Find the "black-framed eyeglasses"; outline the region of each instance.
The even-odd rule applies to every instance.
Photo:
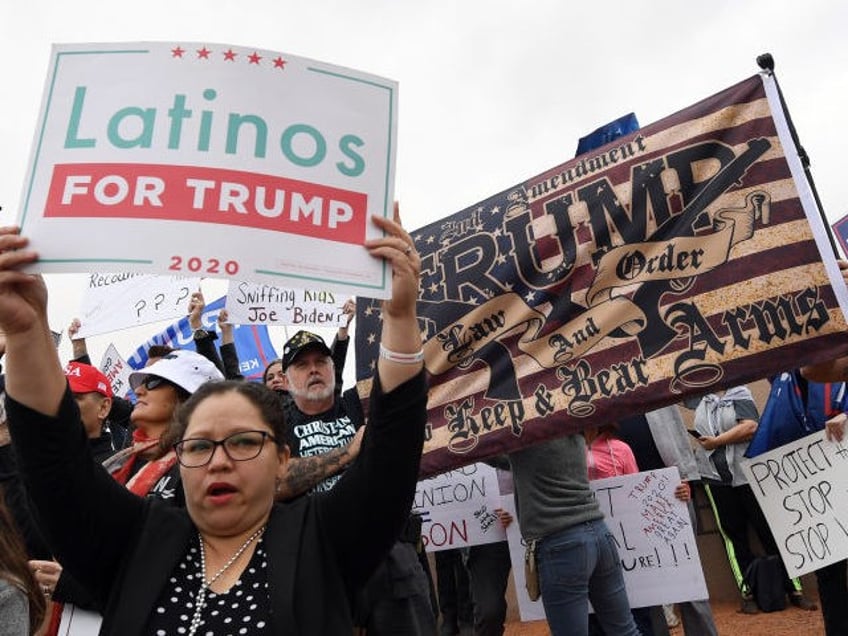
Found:
[[[211,460],[217,447],[221,446],[228,457],[234,461],[247,461],[255,458],[262,452],[266,438],[276,443],[276,438],[266,431],[252,430],[234,433],[220,440],[214,440],[203,438],[187,438],[173,445],[174,450],[181,465],[188,468],[202,467],[208,464]]]
[[[143,386],[147,391],[153,390],[162,386],[173,386],[173,383],[164,378],[158,376],[152,375],[147,375],[141,382],[139,386]]]

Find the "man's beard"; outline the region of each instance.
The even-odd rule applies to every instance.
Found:
[[[328,384],[321,387],[300,389],[290,388],[289,392],[291,393],[292,397],[299,398],[311,402],[321,402],[333,397],[335,389],[335,379]]]

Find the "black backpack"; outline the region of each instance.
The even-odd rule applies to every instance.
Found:
[[[776,555],[755,558],[746,569],[744,576],[744,581],[760,610],[764,612],[782,611],[786,606],[786,593],[784,588],[785,576],[780,557]]]

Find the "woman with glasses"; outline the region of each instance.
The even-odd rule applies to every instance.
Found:
[[[423,354],[415,310],[421,261],[395,214],[395,220],[372,218],[385,236],[365,242],[371,256],[384,259],[392,266],[392,299],[384,302],[380,354],[373,383],[369,424],[358,459],[331,491],[285,504],[274,504],[275,489],[288,468],[288,451],[280,441],[282,424],[278,399],[263,387],[228,383],[200,388],[180,411],[180,440],[175,446],[186,496],[186,509],[134,497],[95,465],[85,445],[78,416],[53,346],[46,316],[46,289],[41,279],[15,270],[38,259],[14,228],[0,228],[0,325],[7,333],[8,412],[11,428],[29,491],[55,543],[60,560],[95,594],[105,609],[101,633],[110,634],[351,634],[352,626],[348,600],[385,555],[405,523],[415,490],[426,419],[426,385],[422,366]]]
[[[104,461],[104,466],[116,481],[137,495],[154,497],[178,506],[185,506],[185,500],[176,455],[171,446],[175,439],[168,434],[177,408],[204,382],[222,379],[222,375],[211,361],[191,351],[169,350],[157,351],[156,360],[142,372],[131,373],[130,382],[138,399],[130,415],[134,428],[132,446],[119,451]],[[65,570],[63,562],[55,557],[50,560],[33,560],[30,564],[54,604],[53,615],[69,610],[58,603],[73,604],[75,615],[85,610],[93,621],[99,620],[94,610],[100,609],[97,601]],[[46,635],[56,634],[59,628],[58,621],[52,621]]]

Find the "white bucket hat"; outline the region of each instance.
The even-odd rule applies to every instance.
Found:
[[[210,381],[224,380],[224,376],[214,364],[205,357],[191,350],[175,350],[161,358],[144,370],[131,373],[129,379],[130,385],[134,391],[149,375],[160,377],[180,387],[189,393],[193,393],[203,384]]]

